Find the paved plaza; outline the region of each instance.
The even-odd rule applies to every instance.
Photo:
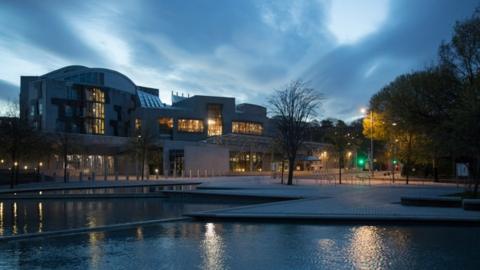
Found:
[[[199,213],[193,213],[189,216],[204,219],[271,219],[294,220],[327,221],[342,221],[363,222],[368,221],[417,222],[437,222],[442,223],[457,222],[476,223],[480,222],[480,212],[472,211],[466,211],[460,208],[426,207],[404,206],[399,203],[402,196],[433,197],[449,195],[461,192],[462,188],[455,185],[437,184],[396,185],[354,184],[326,184],[318,185],[311,183],[288,186],[271,183],[259,183],[255,184],[234,182],[220,182],[214,183],[210,182],[200,185],[198,190],[189,193],[197,193],[217,195],[239,195],[302,198],[300,199],[286,201]]]

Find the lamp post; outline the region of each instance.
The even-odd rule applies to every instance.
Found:
[[[397,148],[397,144],[399,140],[397,139],[395,139],[393,153],[392,170],[392,179],[394,184],[395,182],[395,173],[397,164],[396,155]]]
[[[370,168],[372,178],[374,177],[373,162],[374,158],[373,157],[373,121],[373,110],[370,110],[370,120],[371,124],[370,131],[370,159],[369,157],[370,164],[369,168]],[[368,111],[364,108],[362,108],[361,111],[364,115]]]

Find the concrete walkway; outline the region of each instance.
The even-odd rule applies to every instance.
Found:
[[[466,211],[460,208],[418,207],[400,205],[401,196],[422,196],[431,197],[447,195],[463,191],[452,185],[393,185],[389,186],[363,185],[307,185],[287,186],[276,184],[261,184],[210,183],[201,185],[196,191],[188,192],[214,195],[240,195],[257,196],[300,197],[304,199],[286,201],[228,209],[189,214],[187,215],[202,220],[219,219],[250,220],[266,220],[332,222],[355,222],[359,223],[378,222],[401,223],[405,222],[412,223],[467,223],[480,224],[480,212],[472,211]]]

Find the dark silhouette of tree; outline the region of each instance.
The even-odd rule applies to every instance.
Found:
[[[455,75],[462,84],[454,105],[451,124],[453,130],[456,138],[456,143],[464,154],[471,155],[475,159],[475,164],[471,170],[472,175],[475,179],[474,190],[475,197],[478,195],[480,180],[480,142],[479,138],[480,130],[480,38],[480,9],[477,8],[471,18],[461,22],[457,22],[454,28],[454,34],[449,43],[443,43],[440,47],[440,58],[441,66],[455,74]]]
[[[145,176],[145,165],[149,152],[156,148],[157,134],[155,131],[155,126],[147,124],[146,123],[153,123],[156,121],[145,121],[145,124],[143,122],[140,126],[136,131],[136,137],[131,139],[130,147],[131,151],[140,162],[141,170],[141,180],[144,180]]]
[[[39,134],[33,128],[25,119],[18,118],[18,103],[11,102],[7,107],[6,117],[2,118],[0,122],[0,152],[9,158],[11,174],[10,179],[10,187],[12,188],[18,184],[18,179],[20,162],[25,162],[30,160],[34,148],[39,140],[38,139]]]
[[[288,160],[288,177],[287,184],[292,186],[293,180],[293,174],[297,154],[304,141],[308,138],[309,121],[317,114],[317,109],[323,97],[316,90],[307,86],[307,84],[300,80],[297,80],[292,82],[283,89],[276,91],[269,99],[272,113],[277,119],[276,123],[278,134],[283,151]]]

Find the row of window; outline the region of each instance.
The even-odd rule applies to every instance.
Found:
[[[263,131],[263,127],[260,123],[237,121],[232,121],[232,132],[234,133],[256,135],[262,135]],[[204,133],[204,121],[199,119],[177,119],[177,129],[179,132],[194,133]],[[159,131],[163,134],[169,134],[173,131],[174,123],[173,118],[167,117],[163,117],[158,119]],[[219,119],[209,119],[207,125],[208,123],[208,136],[221,135],[222,133],[222,126]],[[135,123],[136,130],[141,130],[141,120],[136,118]]]

